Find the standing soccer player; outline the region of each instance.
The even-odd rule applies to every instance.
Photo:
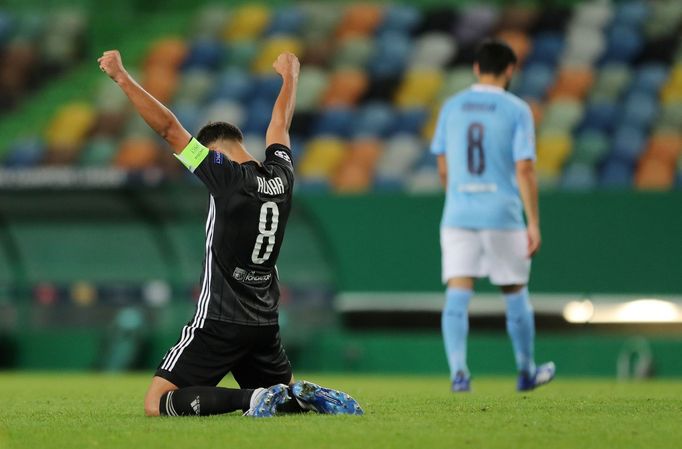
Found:
[[[555,373],[554,362],[549,362],[536,367],[534,359],[534,317],[527,287],[532,256],[538,251],[541,241],[536,178],[534,170],[535,150],[534,126],[530,108],[524,101],[506,91],[514,71],[517,60],[513,50],[503,42],[492,40],[482,43],[476,54],[474,68],[478,83],[448,99],[440,112],[431,150],[438,158],[439,174],[447,192],[441,225],[442,279],[447,286],[445,307],[442,316],[442,329],[454,392],[470,391],[470,374],[466,362],[468,327],[468,308],[476,278],[488,276],[493,285],[499,286],[506,300],[507,330],[512,342],[518,373],[517,390],[523,391],[531,390],[552,380]],[[524,224],[523,209],[527,220]]]
[[[251,416],[268,417],[278,412],[299,412],[309,410],[332,414],[363,414],[360,406],[347,394],[304,381],[294,382],[290,363],[280,340],[278,321],[279,290],[276,265],[291,207],[294,179],[289,132],[294,109],[299,70],[299,60],[291,53],[282,53],[272,65],[283,81],[266,134],[265,160],[259,163],[244,149],[242,132],[236,127],[224,122],[211,123],[203,127],[195,138],[179,123],[174,114],[136,83],[123,67],[119,51],[106,51],[98,61],[101,69],[116,82],[148,125],[167,141],[181,163],[201,180],[209,192],[209,207],[206,228],[205,258],[201,278],[202,288],[194,317],[183,328],[177,343],[166,353],[153,378],[145,399],[145,412],[148,416],[169,415],[208,415],[225,413],[241,409]],[[232,373],[241,389],[220,388],[216,386],[228,372]]]

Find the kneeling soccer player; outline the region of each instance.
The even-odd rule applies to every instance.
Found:
[[[274,106],[266,137],[266,158],[261,164],[244,149],[242,133],[236,126],[221,122],[207,124],[194,139],[171,112],[133,80],[124,68],[118,51],[106,51],[98,60],[100,69],[116,82],[148,125],[169,143],[181,162],[203,182],[210,192],[206,233],[205,258],[201,280],[202,288],[194,317],[183,328],[178,342],[166,353],[153,378],[145,399],[145,412],[148,416],[169,415],[212,415],[244,410],[248,416],[268,417],[280,412],[300,412],[309,410],[331,414],[363,414],[359,404],[347,394],[304,381],[294,382],[290,363],[280,340],[278,321],[279,290],[276,264],[291,206],[294,180],[289,131],[294,108],[299,69],[298,59],[291,53],[280,54],[273,66],[283,79],[282,87]],[[220,388],[216,386],[228,372],[232,373],[241,389]]]

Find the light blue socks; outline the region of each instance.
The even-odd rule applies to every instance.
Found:
[[[453,381],[458,371],[462,371],[468,376],[469,373],[466,362],[467,352],[467,340],[469,323],[468,320],[468,306],[474,291],[455,288],[448,288],[446,292],[446,300],[441,322],[445,348],[451,375]]]
[[[527,371],[531,376],[535,373],[534,350],[534,342],[535,330],[533,310],[529,300],[528,289],[525,287],[517,293],[505,294],[506,304],[507,330],[512,342],[517,368],[520,371]]]

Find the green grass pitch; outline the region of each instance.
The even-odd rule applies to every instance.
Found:
[[[186,448],[257,449],[356,448],[369,449],[392,448],[525,448],[599,448],[679,448],[682,432],[682,382],[667,381],[622,383],[606,380],[557,379],[553,384],[528,394],[514,392],[514,380],[510,378],[478,378],[473,381],[474,393],[455,395],[449,393],[447,380],[441,377],[415,377],[335,375],[310,375],[305,378],[348,391],[365,407],[366,415],[361,417],[312,415],[286,416],[258,420],[237,414],[198,418],[145,418],[142,412],[142,398],[149,379],[149,375],[34,374],[0,373],[0,449],[87,448]]]

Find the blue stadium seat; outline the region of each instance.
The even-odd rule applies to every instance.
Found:
[[[625,125],[619,127],[614,133],[613,137],[611,155],[624,161],[629,161],[633,163],[637,160],[644,150],[646,142],[646,136],[645,131],[631,126]]]
[[[620,119],[620,125],[623,126],[644,129],[648,128],[656,118],[658,113],[659,101],[654,95],[643,91],[635,91],[628,94],[621,107],[622,113]]]
[[[526,66],[521,75],[517,90],[518,94],[522,97],[529,97],[537,99],[543,99],[549,87],[554,82],[554,67],[546,63],[535,62]]]
[[[213,93],[212,98],[230,100],[242,102],[250,98],[253,86],[253,79],[251,75],[242,70],[235,68],[229,68],[218,77]]]
[[[306,21],[306,15],[303,10],[294,5],[289,5],[279,8],[274,14],[265,35],[267,36],[280,35],[297,35]]]
[[[616,24],[612,26],[608,33],[608,42],[607,49],[602,59],[602,63],[611,62],[621,62],[630,63],[638,56],[644,45],[644,40],[637,30],[629,26]]]
[[[412,109],[403,110],[398,112],[394,125],[394,132],[399,132],[419,135],[428,117],[428,111],[421,108],[410,108]]]
[[[200,120],[201,118],[201,114],[197,103],[185,102],[177,103],[173,106],[173,111],[180,122],[190,133],[196,133],[201,127],[203,125]]]
[[[415,30],[421,21],[421,11],[413,6],[405,5],[392,5],[387,8],[382,21],[377,31],[380,34],[390,32],[396,32],[402,34],[409,34]]]
[[[255,79],[255,83],[252,91],[253,95],[252,98],[257,98],[274,103],[280,91],[282,83],[280,75],[272,74],[274,75],[267,75],[261,76]]]
[[[375,102],[363,106],[355,115],[352,127],[352,134],[354,137],[365,136],[374,136],[382,138],[387,137],[394,127],[395,115],[393,108],[389,105],[385,103]]]
[[[611,130],[619,111],[618,105],[616,103],[604,100],[588,103],[583,120],[583,122],[580,128],[596,128],[602,130]]]
[[[368,66],[368,70],[372,78],[387,78],[399,76],[403,72],[413,44],[405,34],[393,32],[387,32],[378,37],[375,48],[375,56],[370,62]]]
[[[537,35],[533,41],[533,48],[526,61],[527,64],[536,63],[542,63],[552,66],[556,64],[564,48],[564,38],[562,34],[558,33],[542,33]]]
[[[566,189],[571,190],[588,190],[594,188],[597,184],[597,176],[596,171],[593,166],[581,163],[570,163],[565,169],[561,181],[561,186]]]
[[[194,41],[191,45],[187,56],[183,64],[183,70],[187,70],[193,68],[204,68],[214,70],[219,67],[223,59],[224,47],[220,42],[212,39],[201,38]]]
[[[247,115],[246,122],[243,128],[243,132],[257,134],[261,135],[265,133],[270,122],[273,104],[271,102],[260,99],[256,99],[249,104]]]
[[[634,168],[632,164],[617,158],[609,158],[604,165],[601,170],[599,178],[599,186],[607,188],[631,188],[633,183],[633,178]]]
[[[650,14],[649,7],[645,1],[635,0],[619,3],[617,4],[615,14],[613,19],[613,23],[628,26],[635,28],[643,24]]]
[[[41,161],[45,152],[45,146],[44,142],[36,137],[19,140],[13,143],[10,147],[3,161],[3,166],[11,168],[29,168],[38,165]]]
[[[386,177],[377,176],[374,180],[373,186],[376,191],[383,192],[398,192],[404,190],[405,186],[405,182],[402,178]]]
[[[648,64],[643,66],[642,66],[637,70],[631,85],[631,89],[647,92],[653,94],[658,94],[659,90],[668,79],[669,72],[669,68],[662,64]]]
[[[348,137],[350,134],[354,117],[354,111],[346,108],[330,108],[321,112],[316,123],[314,124],[313,134],[318,135],[332,135],[344,137]]]

